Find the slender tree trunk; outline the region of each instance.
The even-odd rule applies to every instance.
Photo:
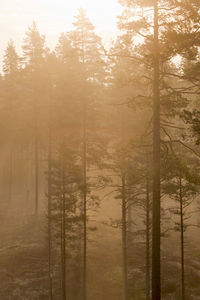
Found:
[[[52,280],[52,262],[51,255],[52,245],[51,218],[51,214],[52,194],[52,117],[51,102],[50,100],[49,109],[49,134],[48,153],[48,266],[49,286],[49,300],[53,300]]]
[[[152,300],[160,300],[161,298],[160,259],[160,102],[159,79],[159,39],[158,34],[159,30],[158,19],[158,4],[157,0],[154,0],[154,72],[153,95],[154,100],[153,109],[153,205],[152,228]]]
[[[84,96],[83,101],[83,300],[87,300],[87,132],[86,134],[87,128],[86,124],[87,120],[87,100]],[[85,50],[84,37],[84,33],[82,29],[82,41],[81,45],[82,51],[81,57],[82,55],[82,62],[84,66],[85,64]]]
[[[60,200],[59,198],[60,202],[60,251],[61,267],[61,299],[63,300],[63,201],[62,190],[62,186],[61,184],[60,196]]]
[[[180,217],[181,241],[181,290],[182,300],[185,300],[185,276],[184,259],[184,227],[183,210],[183,205],[182,188],[182,177],[180,173],[179,182],[179,192],[180,210]]]
[[[10,150],[9,165],[9,180],[8,195],[8,205],[10,205],[12,200],[12,187],[13,181],[12,183],[13,179],[13,146],[11,143]]]
[[[129,226],[127,222],[128,212],[127,204],[128,204],[127,198],[126,179],[126,160],[124,156],[122,158],[122,162],[121,183],[121,196],[122,200],[121,207],[122,211],[121,212],[122,232],[122,267],[123,275],[122,273],[123,279],[123,298],[124,300],[128,300],[129,296],[128,285],[128,272],[127,243],[128,239],[127,230],[128,232],[127,227]],[[124,107],[121,107],[119,112],[121,117],[121,142],[122,148],[123,150],[126,144],[126,135],[125,120],[126,116]]]
[[[35,215],[37,218],[38,214],[38,209],[39,191],[39,149],[38,132],[38,114],[37,99],[35,99],[35,105],[34,103],[35,108],[34,115],[34,120],[35,124],[34,125],[35,143],[35,178]]]
[[[65,162],[62,162],[62,201],[62,235],[62,241],[61,245],[62,245],[61,249],[61,253],[62,275],[62,300],[66,300],[66,210],[65,187],[65,180],[64,167],[63,163]]]
[[[123,284],[124,296],[124,300],[128,300],[128,283],[127,264],[127,212],[126,193],[126,183],[125,176],[123,173],[122,178],[122,248],[123,266]]]
[[[150,203],[149,186],[149,177],[147,173],[146,184],[146,300],[150,300]]]
[[[10,149],[9,166],[9,175],[8,198],[8,205],[10,206],[12,199],[12,194],[13,176],[13,153],[14,145],[13,136],[13,132],[11,132],[10,141]],[[14,117],[13,106],[13,98],[12,95],[9,99],[10,121],[11,125]],[[15,81],[12,75],[10,73],[11,77],[7,80],[9,80],[9,84],[11,90],[14,84],[15,86]]]
[[[87,152],[87,143],[86,138],[87,140],[86,133],[86,117],[87,119],[86,112],[87,107],[86,104],[86,99],[84,99],[83,118],[83,300],[87,300],[87,162],[86,158]]]

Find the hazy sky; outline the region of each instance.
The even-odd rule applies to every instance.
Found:
[[[81,7],[85,9],[90,19],[96,27],[96,32],[104,38],[106,44],[110,38],[114,37],[116,30],[117,15],[120,15],[122,9],[117,0],[0,0],[0,55],[2,56],[8,41],[11,37],[14,41],[19,51],[24,35],[24,33],[33,20],[37,22],[40,32],[46,34],[48,46],[53,47],[56,43],[58,37],[61,32],[69,30],[73,21],[73,16],[77,14],[77,9]]]

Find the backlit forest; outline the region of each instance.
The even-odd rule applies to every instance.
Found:
[[[38,24],[31,20],[23,39],[20,50],[15,45],[14,39],[10,40],[1,58],[2,64],[0,79],[0,300],[200,300],[200,92],[200,0],[118,0],[124,11],[116,19],[118,31],[106,47],[84,8],[78,9],[71,27],[60,34],[54,49],[48,48],[45,35],[41,34]]]

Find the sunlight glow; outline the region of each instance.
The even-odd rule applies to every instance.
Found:
[[[63,0],[6,0],[0,0],[0,42],[4,49],[9,39],[12,38],[15,42],[17,46],[20,45],[27,27],[31,24],[34,19],[37,23],[40,31],[46,35],[48,44],[51,48],[55,46],[58,37],[61,32],[70,30],[72,27],[73,18],[77,13],[77,9],[81,7],[85,9],[89,17],[95,26],[96,28],[96,32],[103,37],[104,42],[107,44],[115,35],[117,28],[116,24],[117,22],[117,16],[121,14],[122,9],[117,0],[73,0],[69,1]]]

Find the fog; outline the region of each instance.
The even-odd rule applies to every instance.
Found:
[[[48,10],[46,1],[25,3],[18,1],[13,2],[13,7],[3,0],[0,6],[4,15],[0,32],[2,44],[0,90],[0,300],[143,300],[200,300],[200,240],[199,235],[200,217],[200,158],[199,51],[200,39],[199,30],[200,12],[198,0],[179,1],[122,0],[98,3],[85,1],[87,10],[77,8],[82,1],[71,3],[49,1]],[[65,16],[68,20],[65,27]]]

